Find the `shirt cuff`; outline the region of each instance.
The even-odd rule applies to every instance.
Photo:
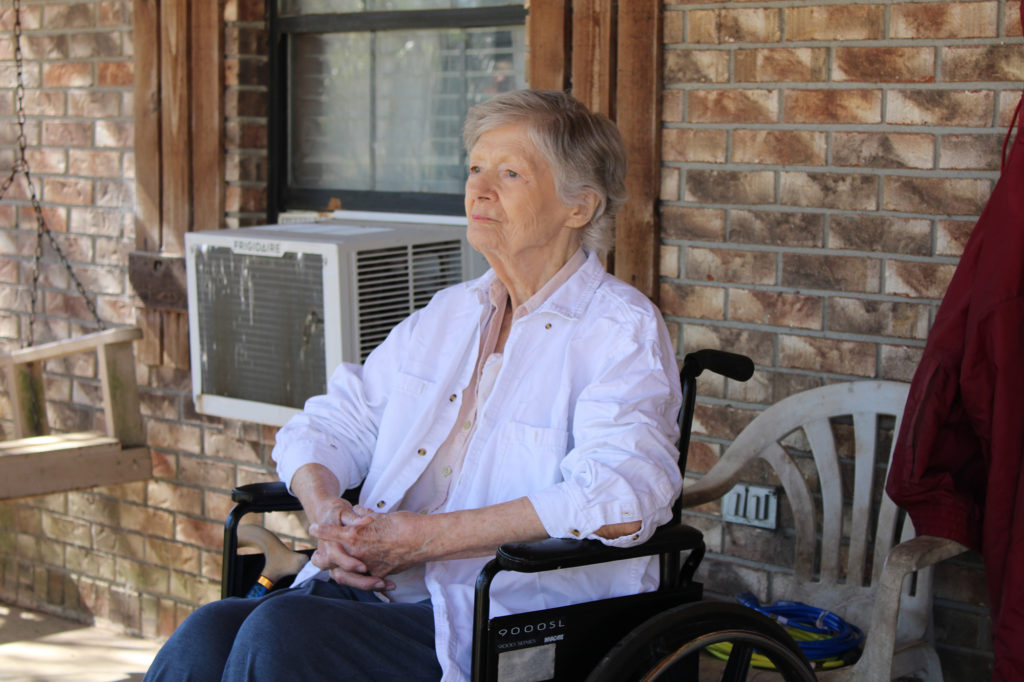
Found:
[[[571,486],[563,482],[527,496],[550,537],[597,540],[609,546],[632,546],[644,543],[659,525],[670,519],[669,509],[655,511],[654,518],[645,518],[635,501],[620,499],[611,499],[606,502],[581,504],[577,502]],[[637,532],[611,539],[598,536],[595,532],[606,525],[617,523],[630,523],[640,521],[642,526]]]

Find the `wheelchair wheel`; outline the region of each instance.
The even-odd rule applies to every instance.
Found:
[[[707,602],[685,604],[653,617],[631,632],[609,651],[587,678],[587,682],[603,682],[697,680],[698,658],[706,646],[721,642],[732,643],[732,651],[719,679],[725,682],[735,682],[748,679],[751,658],[756,651],[767,658],[786,682],[812,682],[817,679],[805,657],[791,637],[774,621],[739,604]]]

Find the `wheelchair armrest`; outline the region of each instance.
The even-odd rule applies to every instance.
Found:
[[[280,481],[254,483],[240,486],[233,489],[231,497],[234,502],[246,505],[248,511],[286,511],[302,509],[298,499],[289,493],[285,484]]]
[[[703,550],[703,536],[699,530],[682,524],[660,527],[644,544],[628,547],[608,546],[596,540],[580,540],[552,538],[532,542],[503,544],[497,551],[496,559],[499,569],[504,570],[528,573],[575,567],[652,555],[696,549]]]

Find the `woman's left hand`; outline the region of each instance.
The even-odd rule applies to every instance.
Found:
[[[436,536],[439,517],[400,511],[385,513],[376,513],[357,505],[351,512],[370,521],[365,524],[346,526],[323,526],[316,524],[310,527],[311,534],[321,540],[339,543],[347,553],[363,562],[369,575],[382,578],[388,575],[399,573],[413,566],[438,557],[442,554]]]

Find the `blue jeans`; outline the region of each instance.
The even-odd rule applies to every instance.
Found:
[[[316,680],[371,681],[411,680],[437,682],[442,674],[434,649],[434,626],[430,601],[408,604],[384,603],[371,593],[327,582],[313,580],[298,588],[277,591],[258,599],[230,598],[202,606],[190,615],[161,648],[143,682]]]

